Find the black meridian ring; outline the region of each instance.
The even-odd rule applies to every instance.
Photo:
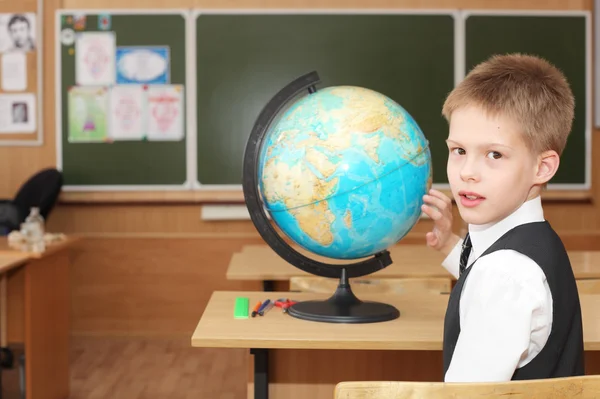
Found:
[[[286,243],[279,235],[269,221],[258,194],[258,170],[259,158],[263,142],[268,128],[278,113],[291,99],[306,89],[310,95],[316,91],[315,85],[321,81],[317,73],[313,71],[294,80],[278,92],[263,108],[255,123],[246,146],[243,163],[243,191],[245,200],[251,219],[259,233],[271,248],[282,258],[299,269],[317,276],[332,278],[340,278],[344,269],[347,278],[354,278],[370,274],[389,266],[392,262],[389,251],[385,250],[378,253],[368,259],[354,263],[336,265],[320,262],[307,257],[297,251]]]

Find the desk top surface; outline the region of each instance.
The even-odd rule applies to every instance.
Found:
[[[367,324],[339,324],[314,322],[297,319],[274,307],[263,316],[245,319],[233,319],[235,297],[249,297],[250,311],[258,301],[286,297],[296,300],[326,299],[329,295],[287,292],[250,292],[214,291],[192,337],[191,344],[195,347],[245,348],[332,349],[375,350],[441,350],[443,339],[443,322],[448,299],[448,295],[360,295],[361,300],[381,301],[395,306],[402,313],[398,319],[386,322]],[[581,295],[584,328],[585,350],[600,350],[600,319],[597,315],[597,311],[600,307],[600,295]]]
[[[234,253],[229,263],[226,275],[228,280],[287,280],[295,276],[308,276],[311,275],[291,265],[281,258],[269,247],[265,245],[245,245],[241,252]],[[444,259],[442,254],[424,245],[403,245],[395,245],[390,251],[391,256],[394,263],[379,272],[374,273],[370,276],[394,278],[423,277],[454,277],[445,270],[441,264]],[[577,279],[587,279],[600,278],[600,251],[568,251],[574,273]],[[332,261],[326,258],[308,255],[314,259],[334,263],[342,263],[338,260]],[[300,252],[306,255],[305,250]]]
[[[29,256],[25,254],[20,254],[16,253],[10,254],[6,254],[2,253],[0,256],[0,273],[3,273],[15,268],[24,264],[29,260]]]
[[[70,247],[80,239],[78,238],[69,236],[63,240],[54,242],[46,245],[46,250],[40,254],[23,251],[13,248],[9,246],[7,238],[0,239],[0,257],[5,256],[12,256],[16,255],[20,256],[24,256],[28,259],[40,259],[49,256],[62,250],[66,249]]]

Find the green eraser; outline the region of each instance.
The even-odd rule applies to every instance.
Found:
[[[249,316],[249,298],[245,297],[236,297],[235,301],[234,314],[234,318],[237,319],[244,318],[248,318]]]

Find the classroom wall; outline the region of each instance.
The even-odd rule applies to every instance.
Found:
[[[113,203],[81,204],[61,202],[49,221],[48,230],[81,235],[87,238],[73,250],[72,286],[72,334],[113,335],[173,335],[190,336],[212,291],[216,289],[259,289],[261,284],[227,282],[224,275],[231,252],[241,249],[242,245],[263,242],[250,222],[204,222],[200,220],[201,205],[185,203],[141,204]],[[58,8],[140,8],[144,7],[269,8],[362,8],[368,3],[374,8],[482,8],[505,9],[555,9],[588,10],[592,8],[592,0],[549,0],[542,2],[531,0],[354,0],[204,0],[44,0],[44,65],[43,70],[44,126],[44,146],[30,148],[0,147],[0,197],[10,197],[27,177],[40,168],[55,165],[54,11]],[[558,231],[570,249],[600,249],[600,210],[596,200],[600,197],[600,174],[593,172],[593,202],[547,202],[545,206],[547,218]],[[422,220],[404,242],[423,242],[424,233],[431,228],[430,221]],[[593,139],[593,155],[600,155],[600,143]],[[600,161],[593,161],[593,170],[597,170]],[[20,1],[35,4],[35,0]]]

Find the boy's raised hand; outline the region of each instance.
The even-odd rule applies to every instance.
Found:
[[[434,226],[432,231],[426,234],[426,239],[427,245],[437,250],[441,251],[444,255],[448,255],[452,249],[460,239],[457,235],[452,232],[452,204],[451,199],[441,192],[432,188],[427,195],[423,195],[423,200],[422,211],[434,221]]]

